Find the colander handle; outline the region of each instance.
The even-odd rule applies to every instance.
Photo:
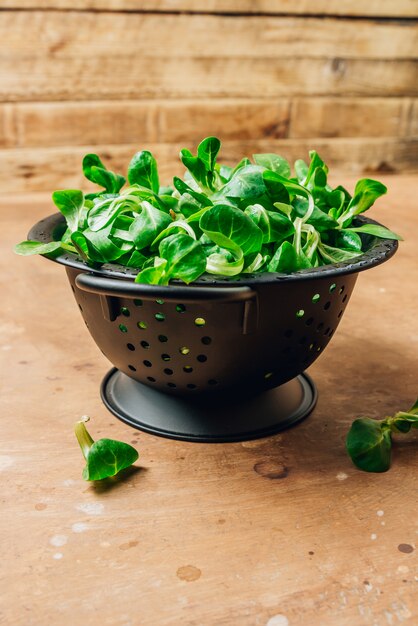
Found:
[[[89,273],[82,273],[77,275],[75,282],[77,287],[83,291],[107,296],[140,298],[152,300],[158,298],[169,300],[193,302],[200,302],[204,300],[228,302],[237,301],[245,301],[257,298],[257,293],[248,286],[226,287],[162,286],[136,283],[132,282],[99,277]]]
[[[211,301],[224,302],[244,302],[242,325],[242,334],[250,334],[255,332],[258,326],[258,301],[257,292],[246,286],[227,287],[163,286],[135,283],[133,282],[100,277],[89,273],[79,273],[75,280],[76,286],[83,291],[98,294],[100,298],[104,317],[109,321],[114,321],[118,314],[118,308],[116,298],[137,298],[151,300],[159,298],[169,301],[196,303]]]

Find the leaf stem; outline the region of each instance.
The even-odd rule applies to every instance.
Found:
[[[84,457],[87,461],[87,459],[90,449],[93,445],[94,441],[88,432],[86,428],[85,423],[91,419],[87,416],[83,416],[80,421],[76,422],[74,430],[76,436]]]

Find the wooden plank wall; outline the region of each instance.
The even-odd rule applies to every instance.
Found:
[[[1,0],[0,15],[0,193],[49,189],[81,185],[80,164],[83,153],[96,150],[113,166],[125,168],[131,154],[140,148],[152,149],[161,160],[165,178],[182,171],[177,162],[179,147],[193,147],[204,135],[215,134],[222,138],[224,160],[229,163],[255,151],[278,151],[292,159],[306,155],[308,149],[315,147],[334,168],[351,172],[407,171],[418,169],[418,0],[260,0]]]

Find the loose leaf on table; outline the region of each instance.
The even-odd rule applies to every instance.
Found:
[[[145,150],[136,153],[132,159],[128,167],[128,180],[130,184],[137,184],[151,190],[156,194],[158,194],[160,187],[157,163],[155,158],[151,152]]]
[[[96,154],[87,154],[83,160],[82,166],[85,177],[92,182],[104,187],[107,192],[113,194],[117,194],[126,182],[126,178],[107,169]]]
[[[347,436],[346,443],[347,450],[355,465],[361,469],[371,472],[383,472],[388,470],[390,466],[391,456],[391,438],[390,429],[379,421],[368,418],[362,418],[354,421]]]
[[[349,454],[355,465],[362,470],[373,472],[383,472],[390,468],[391,442],[391,433],[407,433],[413,428],[418,428],[418,398],[413,406],[407,411],[399,411],[394,416],[386,418],[382,420],[373,420],[369,418],[361,418],[354,421],[346,438],[346,447]]]
[[[76,231],[78,227],[80,215],[84,202],[84,196],[82,190],[57,190],[52,195],[52,199],[54,203],[63,215],[67,223],[69,230],[72,232]]]
[[[84,418],[75,424],[75,433],[86,462],[82,475],[85,481],[94,481],[112,477],[119,473],[120,471],[129,467],[138,459],[138,453],[133,447],[126,443],[110,439],[101,439],[95,442],[87,431],[85,424],[89,419],[86,415]]]

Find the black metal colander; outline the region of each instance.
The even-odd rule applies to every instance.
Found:
[[[135,271],[118,265],[104,265],[98,270],[88,268],[76,255],[64,254],[53,260],[67,266],[68,278],[87,328],[102,352],[114,366],[103,382],[102,397],[109,409],[120,418],[134,426],[160,435],[203,441],[226,441],[261,436],[275,432],[303,418],[314,406],[316,395],[313,383],[303,372],[322,353],[335,331],[347,306],[359,272],[380,264],[393,255],[397,248],[396,240],[373,240],[368,251],[355,261],[326,266],[289,275],[271,273],[246,275],[231,279],[205,276],[192,285],[175,284],[166,287],[133,283]],[[62,217],[58,214],[43,220],[32,228],[28,238],[39,241],[53,241],[62,227]]]

